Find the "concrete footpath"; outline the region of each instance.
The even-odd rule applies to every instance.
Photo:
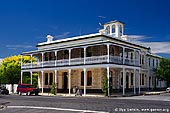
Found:
[[[127,92],[124,96],[121,92],[117,93],[111,93],[113,94],[109,97],[124,97],[133,96],[148,95],[159,95],[167,92],[165,91],[141,91],[141,93],[139,94],[135,94],[132,92]],[[58,93],[55,95],[48,93],[42,93],[44,94],[40,93],[40,95],[45,96],[59,96],[74,97],[106,97],[101,93],[98,94],[94,93],[88,93],[84,96],[85,95],[79,96],[81,95],[70,94],[70,95],[67,93]]]

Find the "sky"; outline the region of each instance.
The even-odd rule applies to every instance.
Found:
[[[117,20],[121,21],[125,23],[125,34],[129,36],[131,40],[139,42],[152,48],[151,51],[155,54],[160,55],[163,57],[170,58],[170,0],[1,0],[0,3],[0,58],[4,58],[10,56],[21,54],[21,53],[33,50],[37,50],[36,46],[38,43],[45,42],[47,34],[54,36],[54,40],[71,37],[93,33],[97,33],[100,28],[102,27],[98,24],[108,22],[113,20]]]

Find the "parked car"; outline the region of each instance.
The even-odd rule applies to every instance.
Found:
[[[22,95],[22,93],[26,93],[27,96],[28,94],[28,96],[33,94],[38,95],[39,91],[40,92],[38,88],[34,88],[33,85],[29,84],[18,84],[17,90],[17,94]]]
[[[0,94],[4,95],[8,95],[9,94],[9,90],[7,89],[5,88],[7,87],[1,86],[0,87]]]
[[[168,87],[167,89],[166,87],[166,92],[169,92],[170,94],[170,87]]]

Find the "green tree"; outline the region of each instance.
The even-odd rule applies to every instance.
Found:
[[[20,82],[21,70],[21,56],[19,55],[17,56],[11,56],[4,59],[3,60],[2,64],[0,66],[0,73],[1,83],[6,84],[18,84]],[[29,56],[23,56],[22,61],[23,64],[28,63],[32,62],[31,61],[31,57]],[[33,62],[35,61],[35,58],[32,58]]]
[[[155,69],[155,73],[156,73],[158,79],[167,81],[167,86],[169,86],[170,84],[170,59],[168,59],[162,58],[160,61],[160,62],[159,66]]]
[[[108,96],[108,79],[106,74],[104,74],[102,78],[102,91],[104,94],[104,96]]]
[[[108,96],[108,83],[107,72],[105,71],[103,71],[102,82],[102,91],[104,94],[104,96]],[[111,80],[109,80],[109,84],[110,88],[109,86],[109,92],[111,96],[112,93],[112,87]]]
[[[30,73],[28,71],[27,73],[23,73],[23,83],[30,84],[31,80]],[[35,87],[37,87],[38,83],[38,73],[33,73],[32,76],[32,85]]]

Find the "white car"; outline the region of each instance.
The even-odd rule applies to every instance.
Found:
[[[169,92],[170,94],[170,88],[169,86],[166,90],[166,92]]]

